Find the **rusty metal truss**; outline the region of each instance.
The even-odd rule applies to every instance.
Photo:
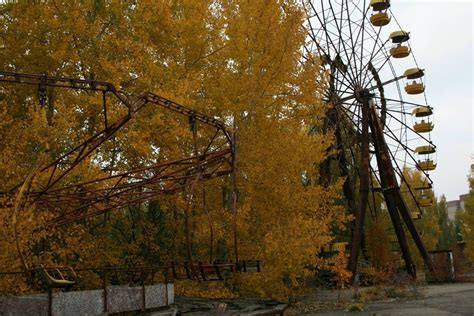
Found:
[[[7,72],[0,72],[0,83],[5,84],[33,85],[38,87],[39,98],[41,106],[46,107],[46,88],[53,88],[83,90],[91,92],[102,93],[103,113],[104,120],[102,129],[68,151],[60,155],[55,160],[40,167],[35,178],[44,180],[27,192],[25,197],[26,203],[34,204],[40,211],[46,209],[54,213],[54,217],[35,228],[42,229],[66,224],[122,208],[127,206],[156,200],[163,195],[189,191],[189,187],[197,183],[233,173],[234,149],[234,135],[222,121],[205,115],[165,98],[149,92],[144,92],[137,95],[131,95],[119,90],[111,83],[98,81],[49,76],[41,74],[30,74]],[[167,161],[131,170],[124,170],[87,181],[74,183],[66,181],[65,177],[96,150],[129,122],[142,109],[149,104],[157,106],[163,110],[173,112],[177,115],[187,117],[193,134],[194,151],[190,156],[175,160]],[[108,118],[108,109],[107,98],[112,97],[129,110],[126,114],[111,122]],[[6,193],[7,196],[14,197],[22,186],[23,181]],[[213,136],[203,140],[197,127],[206,129],[207,134]],[[200,144],[206,143],[200,153],[196,145],[198,136]]]

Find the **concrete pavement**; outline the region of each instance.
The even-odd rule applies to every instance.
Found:
[[[369,315],[373,316],[398,315],[416,316],[421,315],[439,316],[450,315],[465,315],[474,316],[474,283],[455,283],[453,284],[448,284],[432,285],[419,288],[424,298],[412,300],[397,300],[393,299],[384,301],[368,302],[364,304],[363,312],[348,312],[338,311],[318,313],[312,313],[307,315],[329,315],[333,316],[338,315]]]

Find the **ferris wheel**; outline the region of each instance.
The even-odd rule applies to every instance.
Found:
[[[407,271],[415,277],[415,269],[409,252],[403,224],[407,227],[427,265],[431,269],[428,253],[414,224],[414,220],[421,218],[424,208],[432,205],[433,201],[427,193],[433,186],[428,173],[436,168],[436,147],[429,134],[433,129],[433,109],[428,103],[425,92],[425,71],[418,63],[410,46],[411,33],[400,26],[391,9],[390,0],[320,0],[302,2],[307,15],[306,24],[309,39],[305,46],[305,63],[315,56],[319,57],[325,77],[319,78],[324,86],[324,98],[328,105],[324,127],[324,131],[334,131],[336,141],[337,157],[324,161],[320,174],[322,183],[329,183],[334,176],[335,166],[346,179],[343,190],[348,210],[356,217],[352,229],[349,268],[355,276],[362,237],[366,210],[376,217],[375,196],[380,196],[392,222]],[[411,169],[423,173],[421,182],[414,184],[407,180],[406,172]],[[409,209],[408,205],[415,205],[415,209]]]

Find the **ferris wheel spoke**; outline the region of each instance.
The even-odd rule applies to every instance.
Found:
[[[381,82],[381,86],[385,86],[392,83],[397,82],[402,79],[407,78],[403,75],[402,75],[382,83]],[[368,89],[370,90],[375,90],[378,86],[374,87]]]
[[[364,50],[364,46],[365,40],[364,42],[366,31],[365,27],[366,23],[364,23],[368,9],[367,9],[362,22],[362,29],[361,27],[362,35],[361,44],[360,63],[360,71],[358,79],[358,85],[362,85],[362,84],[361,80],[364,72],[363,63]],[[366,6],[366,0],[364,0],[363,5],[364,9]]]
[[[357,132],[360,132],[360,123],[362,120],[360,109],[361,107],[356,104],[356,102],[352,103],[353,104],[345,103],[346,107],[343,108],[341,112],[343,112],[353,123],[357,128]],[[354,111],[350,109],[354,107],[357,111],[357,113]]]
[[[351,82],[349,81],[344,81],[343,78],[340,78],[331,73],[330,77],[332,81],[333,80],[337,81],[337,86],[333,84],[332,82],[333,86],[331,86],[333,91],[338,92],[343,94],[347,91],[354,89],[352,88],[354,87],[350,86]],[[308,52],[306,53],[310,53],[309,49],[305,47],[305,50]],[[309,60],[306,56],[302,56],[304,59]],[[344,87],[346,89],[342,90],[340,90]]]
[[[377,35],[374,41],[374,43],[368,62],[364,65],[363,66],[361,61],[361,68],[365,70],[368,66],[370,62],[374,59],[376,55],[374,55],[377,44],[379,41],[382,28],[379,28]],[[367,78],[368,72],[365,72],[363,80],[362,79],[361,84],[362,86],[366,79]],[[385,44],[385,42],[382,46],[382,49]],[[380,49],[379,50],[380,52]],[[378,55],[378,52],[377,53]]]
[[[411,115],[411,113],[404,111],[391,109],[390,107],[387,107],[387,111],[389,112],[401,114],[406,115]]]
[[[363,69],[368,69],[369,66],[372,62],[372,65],[377,64],[382,61],[382,66],[379,66],[379,71],[378,69],[377,74],[383,67],[390,59],[390,58],[383,54],[381,56],[377,58],[376,56],[381,52],[385,52],[383,51],[385,46],[389,41],[390,40],[386,40],[382,45],[379,45],[379,49],[374,54],[374,51],[377,45],[378,39],[377,39],[372,51],[370,57],[367,62],[363,67]],[[365,72],[364,78],[361,85],[365,86],[364,83],[367,78],[369,72]]]
[[[309,25],[308,30],[308,34],[310,37],[312,41],[311,44],[315,44],[317,48],[320,52],[319,52],[323,57],[325,56],[329,56],[329,52],[326,52],[326,51],[320,44],[316,34],[315,33],[310,19],[308,19],[308,23]],[[306,46],[305,47],[306,49]]]
[[[347,81],[349,83],[344,82],[344,81],[333,74],[331,74],[331,78],[337,80],[340,85],[344,85],[346,88],[346,90],[352,89],[354,88],[348,84],[352,84],[352,79],[348,78],[343,72],[343,76]],[[321,45],[319,45],[314,33],[310,33],[308,34],[313,41],[316,45],[319,51],[320,50],[321,51],[323,56],[329,56]],[[310,49],[306,46],[304,46],[305,51],[309,54],[311,54],[311,53]],[[307,60],[309,59],[303,55],[301,56]],[[337,88],[334,90],[338,90]],[[312,28],[311,31],[313,31]]]
[[[415,195],[412,189],[411,190],[411,185],[406,179],[403,173],[403,172],[398,163],[399,159],[398,159],[394,156],[392,152],[389,151],[392,161],[395,165],[393,169],[398,176],[400,180],[399,186],[401,186],[402,181],[405,184],[410,192],[410,194],[415,201],[416,201]],[[420,211],[422,210],[420,208],[417,202],[416,204],[417,206]],[[406,162],[404,161],[399,161],[402,162],[406,164]],[[426,177],[426,172],[424,172],[425,174]]]
[[[347,78],[345,77],[341,78],[337,76],[333,76],[335,80],[339,83],[339,86],[334,90],[337,92],[341,95],[345,93],[350,90],[353,90],[354,88],[351,81],[343,80]],[[345,88],[343,91],[342,88]]]
[[[355,44],[356,43],[359,41],[360,36],[362,32],[365,28],[365,22],[368,11],[369,13],[369,8],[367,8],[363,14],[362,20],[358,26],[358,32],[356,37],[355,38],[355,43],[354,42],[354,33],[351,26],[351,23],[349,23],[349,31],[351,40],[352,48],[351,56],[353,60],[354,64],[354,68],[357,75],[359,73],[358,70],[357,66],[356,53],[357,49]],[[346,1],[346,7],[347,19],[351,21],[348,8],[348,0],[344,0]],[[363,54],[363,50],[362,49],[361,54],[362,55]]]
[[[323,57],[329,57],[329,51],[327,51],[320,45],[320,41],[318,40],[317,36],[314,31],[315,29],[312,24],[311,19],[312,18],[308,18],[307,21],[309,26],[308,29],[308,34],[312,40],[312,45],[313,43],[315,44]],[[312,3],[310,1],[310,4],[316,17],[317,17],[320,22],[320,20]],[[304,6],[307,16],[309,16],[309,14],[306,9],[306,6]]]
[[[338,96],[343,96],[347,94],[349,94],[348,98],[349,96],[351,99],[353,95],[352,91],[356,88],[354,86],[350,86],[341,79],[337,80],[341,83],[341,89],[343,85],[345,88],[344,90],[340,89],[337,89],[334,91],[338,93]]]
[[[347,107],[342,109],[341,112],[351,121],[353,125],[356,129],[357,136],[358,138],[361,132],[361,125],[362,119],[360,111],[361,107],[362,106],[356,106],[358,113],[354,112],[355,111],[350,110],[350,106],[348,109]],[[354,103],[353,106],[355,105]]]
[[[401,128],[397,130],[394,130],[388,126],[384,128],[390,133],[385,133],[386,137],[387,136],[399,144],[400,147],[401,145],[403,149],[413,151],[415,151],[409,147],[409,146],[405,144],[409,142],[408,141],[405,133],[406,129]],[[398,131],[400,134],[396,135],[398,134],[394,133]]]
[[[391,111],[387,111],[387,113],[391,118],[395,120],[401,124],[407,129],[414,133],[414,134],[418,136],[417,140],[418,139],[421,139],[428,142],[429,144],[434,145],[431,140],[432,139],[427,138],[422,134],[419,133],[415,131],[412,127],[405,123],[396,116],[391,113],[389,112]]]
[[[384,98],[388,101],[399,103],[402,103],[411,105],[415,107],[425,107],[428,105],[425,105],[417,103],[410,102],[402,100],[400,100],[389,98]]]
[[[350,64],[351,66],[352,62],[351,60],[354,55],[354,59],[355,73],[357,73],[357,69],[355,63],[355,47],[353,34],[352,29],[352,23],[349,22],[348,27],[349,25],[349,37],[351,41],[351,55],[348,59],[349,66]],[[346,8],[347,18],[348,21],[351,21],[349,13],[349,7],[348,2],[349,1],[345,0],[346,4]]]
[[[313,11],[321,26],[324,31],[326,39],[326,42],[328,46],[327,58],[331,59],[329,45],[333,47],[334,51],[338,52],[337,51],[336,47],[332,39],[329,35],[330,35],[330,31],[327,28],[327,26],[325,22],[325,17],[324,10],[320,12],[323,16],[322,20],[320,16],[320,15],[314,6],[314,4],[310,0],[309,3]]]
[[[389,39],[384,42],[380,45],[380,41],[379,41],[382,28],[380,28],[376,31],[374,26],[370,23],[368,23],[370,26],[373,32],[377,34],[375,37],[371,35],[370,37],[371,37],[374,42],[374,44],[371,51],[370,56],[366,64],[363,65],[361,69],[364,70],[368,67],[370,63],[374,64],[374,60],[375,60],[377,55],[381,52],[384,52],[385,45],[389,42]],[[364,5],[365,11],[361,10],[357,5],[356,8],[360,13],[364,15],[364,21],[365,19],[368,11],[370,7],[371,6],[366,6],[365,0],[364,1]],[[364,84],[368,74],[368,72],[364,72],[364,78],[360,84],[361,86],[366,87]],[[377,72],[379,72],[379,71],[387,61],[387,56],[385,56],[386,58],[383,58],[384,62],[382,66]],[[374,53],[377,46],[378,44],[379,48],[376,53]],[[388,54],[388,59],[390,59],[390,57]],[[363,23],[364,25],[367,23]],[[371,33],[366,32],[369,34]],[[363,46],[363,41],[362,44]]]
[[[335,22],[335,24],[339,34],[338,53],[339,55],[341,51],[341,44],[347,60],[349,60],[349,56],[343,35],[342,26],[343,20],[342,18],[344,10],[344,3],[345,2],[341,1],[341,16],[340,20],[341,24],[340,26],[337,20],[336,14],[332,5],[329,1],[329,6]],[[348,75],[351,77],[351,81],[354,83],[356,79],[355,72],[354,74],[351,70],[351,74]],[[321,4],[323,1],[321,0]]]
[[[412,167],[416,167],[417,163],[417,159],[414,157],[412,153],[416,152],[415,151],[407,146],[403,144],[400,144],[401,146],[406,147],[406,151],[405,152],[410,158],[413,163],[411,163]],[[390,155],[391,155],[393,160],[397,160],[400,158],[398,158],[390,151],[389,150]],[[395,135],[391,135],[390,138],[396,141],[398,141],[397,137]],[[427,173],[424,171],[422,171],[425,175],[426,177]],[[404,162],[406,165],[407,161],[405,160],[401,161]]]
[[[391,60],[390,55],[385,54],[385,58],[381,66],[379,66],[376,70],[377,73],[380,73],[385,66],[385,65],[389,64],[390,65],[392,64],[388,62]]]
[[[325,52],[325,56],[331,61],[331,66],[335,62],[337,57],[340,59],[340,53],[330,35],[332,34],[337,37],[341,42],[340,34],[336,34],[329,30],[328,31],[327,23],[323,23],[326,19],[325,10],[323,9],[319,14],[311,1],[309,3],[313,11],[315,16],[319,22],[325,34],[327,46],[327,52]],[[352,84],[354,85],[355,75],[353,79],[350,74],[346,74],[342,71],[343,76]],[[332,47],[334,51],[334,56],[331,56],[330,52],[331,48]],[[317,45],[320,46],[317,42],[317,38],[313,35],[313,41],[316,41]],[[321,6],[324,7],[323,0],[321,0]],[[322,16],[322,20],[321,18],[320,14]]]

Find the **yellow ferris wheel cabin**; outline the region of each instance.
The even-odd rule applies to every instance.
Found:
[[[382,11],[388,9],[390,6],[390,0],[371,0],[370,5],[374,11]]]
[[[422,213],[420,212],[411,212],[411,216],[413,220],[417,220],[422,218]]]
[[[375,13],[370,17],[370,21],[373,26],[380,27],[384,26],[390,23],[391,19],[391,18],[386,11],[390,6],[390,1],[386,0],[373,0],[369,3]]]
[[[408,46],[398,45],[396,46],[391,48],[389,52],[392,57],[397,58],[404,58],[410,55],[411,50],[410,49]]]
[[[424,75],[424,70],[419,68],[409,68],[411,69],[407,69],[404,73],[404,75],[407,79],[412,80],[418,79],[423,77]]]
[[[408,57],[411,51],[410,47],[406,45],[402,45],[402,43],[407,42],[409,39],[409,33],[408,33],[404,31],[397,31],[392,33],[391,32],[390,37],[389,37],[393,44],[396,44],[396,46],[392,47],[389,52],[392,57],[397,58],[403,58]]]
[[[413,129],[418,133],[426,133],[430,132],[434,129],[434,125],[432,122],[421,120],[421,121],[414,124]]]
[[[425,117],[429,116],[433,114],[432,108],[428,106],[421,106],[416,108],[412,111],[412,115],[413,115],[416,117]]]
[[[424,76],[424,72],[422,69],[416,68],[412,68],[405,71],[404,76],[409,80],[413,80],[413,82],[409,83],[405,86],[405,90],[407,94],[414,95],[423,93],[425,91],[425,87],[423,83],[421,81],[417,83],[416,79],[420,79]]]
[[[436,152],[436,148],[434,146],[430,145],[423,145],[425,146],[420,146],[416,147],[415,152],[420,155],[432,154]]]
[[[404,30],[400,30],[398,31],[392,32],[389,37],[392,41],[393,44],[400,44],[406,42],[410,39],[409,32],[403,31]]]
[[[422,182],[424,183],[415,186],[414,189],[417,190],[427,190],[432,189],[432,184],[426,181]]]
[[[425,91],[425,87],[423,83],[413,82],[411,83],[406,85],[405,88],[406,93],[410,95],[415,95],[423,93]]]
[[[378,12],[380,13],[373,14],[370,18],[371,23],[373,26],[380,27],[390,24],[391,18],[386,12]]]
[[[423,161],[418,161],[416,166],[419,171],[430,171],[435,170],[437,165],[431,159],[427,159]]]
[[[433,205],[433,200],[431,198],[427,197],[420,197],[420,199],[418,201],[419,206],[422,207],[429,207]]]

